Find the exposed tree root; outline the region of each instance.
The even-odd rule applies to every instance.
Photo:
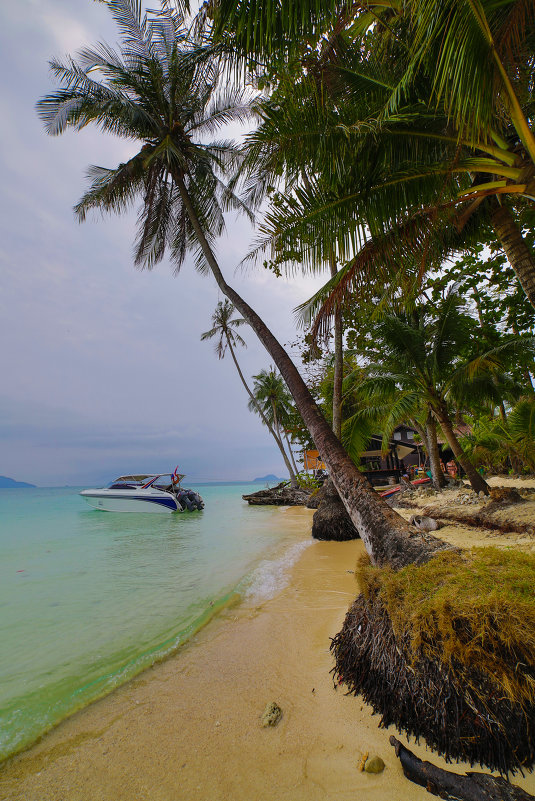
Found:
[[[334,676],[336,684],[344,683],[352,694],[360,694],[381,716],[380,726],[393,725],[418,739],[422,736],[428,745],[446,758],[481,764],[504,775],[534,764],[535,758],[535,706],[525,701],[516,703],[507,698],[499,686],[475,666],[462,664],[453,658],[449,666],[420,654],[414,657],[407,636],[397,637],[386,609],[377,598],[360,595],[349,610],[342,629],[332,640],[331,649],[335,658]]]
[[[511,785],[506,779],[485,774],[472,772],[461,775],[440,768],[427,761],[422,761],[392,735],[389,743],[395,747],[396,754],[399,758],[405,775],[409,780],[426,788],[429,793],[444,799],[451,799],[457,801],[533,801],[534,797],[516,786]]]

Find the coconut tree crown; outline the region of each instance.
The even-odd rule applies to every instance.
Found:
[[[178,271],[188,250],[194,253],[197,268],[204,272],[206,263],[180,189],[184,185],[204,233],[211,245],[224,229],[224,212],[230,209],[248,211],[233,191],[233,182],[223,183],[221,175],[232,171],[239,161],[239,150],[229,141],[206,142],[207,138],[226,123],[245,120],[251,111],[243,91],[235,89],[218,90],[219,74],[217,65],[203,56],[203,48],[192,41],[180,13],[164,5],[161,11],[142,13],[140,0],[110,0],[107,4],[121,34],[121,47],[117,50],[103,43],[79,51],[76,58],[50,61],[51,71],[61,88],[39,100],[37,108],[48,134],[59,135],[69,128],[79,130],[92,122],[103,131],[135,143],[138,152],[115,168],[92,166],[88,171],[90,186],[74,209],[81,221],[91,209],[120,214],[141,198],[134,262],[139,266],[150,268],[162,259],[167,248]]]
[[[247,348],[245,340],[234,329],[248,323],[244,318],[232,318],[235,311],[233,304],[227,299],[223,301],[219,301],[212,316],[213,327],[201,335],[201,342],[218,336],[215,349],[219,359],[223,359],[228,345],[233,346],[240,345]]]

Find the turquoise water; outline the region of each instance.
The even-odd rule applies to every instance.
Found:
[[[269,592],[280,576],[273,568],[282,553],[290,552],[296,531],[285,525],[280,508],[248,506],[240,497],[259,485],[198,485],[207,506],[202,513],[158,515],[105,513],[90,509],[74,489],[0,489],[0,759],[25,747],[62,718],[106,693],[178,647],[238,593],[250,593],[255,582]]]

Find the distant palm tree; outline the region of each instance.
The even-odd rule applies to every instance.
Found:
[[[139,195],[143,201],[135,253],[136,264],[150,268],[160,261],[168,248],[178,271],[188,250],[194,253],[198,270],[211,272],[221,290],[251,326],[280,371],[353,522],[357,528],[374,563],[389,563],[396,567],[428,558],[437,546],[414,536],[407,523],[375,493],[334,435],[288,354],[261,318],[225,280],[211,246],[224,227],[224,210],[245,208],[228,185],[219,176],[237,165],[240,153],[229,141],[206,143],[207,136],[229,121],[245,119],[251,110],[242,93],[231,89],[216,94],[220,73],[206,50],[188,41],[182,18],[165,3],[158,14],[143,14],[138,0],[108,0],[107,5],[120,29],[123,44],[119,52],[104,44],[80,51],[77,61],[51,62],[52,71],[62,87],[39,101],[38,110],[50,135],[61,134],[69,127],[78,130],[93,122],[104,131],[138,144],[139,152],[113,170],[93,166],[88,173],[93,182],[74,210],[82,221],[90,209],[119,213],[129,209]]]
[[[228,299],[218,302],[212,317],[213,327],[201,335],[201,341],[219,337],[215,349],[219,359],[223,359],[228,346],[228,348],[241,381],[250,398],[249,408],[260,415],[262,421],[273,437],[282,455],[290,476],[291,487],[297,487],[296,472],[289,461],[280,436],[280,432],[277,426],[274,427],[249,387],[244,377],[235,353],[236,344],[247,348],[245,341],[234,329],[248,323],[244,318],[231,318],[235,310],[233,305]]]
[[[259,374],[255,375],[253,388],[254,398],[248,403],[250,411],[258,411],[269,426],[276,432],[276,436],[282,448],[282,439],[284,435],[293,465],[294,471],[298,472],[286,428],[289,423],[293,410],[291,397],[280,373],[273,366],[268,370],[262,369]]]

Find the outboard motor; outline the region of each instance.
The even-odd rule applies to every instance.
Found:
[[[191,490],[181,489],[177,491],[177,499],[182,508],[182,511],[188,510],[190,512],[204,509],[204,503],[199,495]]]

